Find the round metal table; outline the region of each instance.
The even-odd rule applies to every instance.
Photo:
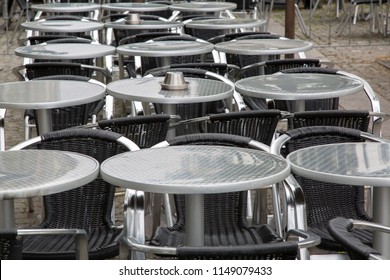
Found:
[[[132,12],[150,12],[163,11],[168,10],[169,5],[162,4],[158,3],[110,3],[106,4],[103,4],[102,7],[103,10],[111,11]]]
[[[236,3],[228,2],[206,2],[208,1],[202,2],[198,2],[194,1],[192,2],[174,3],[170,5],[169,4],[169,9],[173,11],[172,16],[169,20],[173,20],[177,18],[181,11],[182,12],[221,12],[225,11],[228,15],[229,17],[234,18],[236,18],[235,17],[231,11],[236,9],[237,8],[237,4]]]
[[[27,81],[4,83],[0,83],[0,108],[21,109],[37,109],[37,120],[42,133],[50,131],[52,126],[51,113],[50,109],[84,104],[100,100],[105,96],[106,92],[105,87],[100,85],[86,82],[67,80],[42,80],[38,81]]]
[[[220,18],[216,19],[211,19],[195,20],[185,23],[185,27],[189,28],[198,29],[216,29],[221,30],[249,28],[253,28],[263,26],[266,24],[265,20],[258,19],[244,18]]]
[[[214,45],[210,43],[201,41],[193,41],[176,40],[172,41],[166,41],[146,42],[136,43],[118,46],[116,50],[119,55],[120,78],[123,78],[123,55],[137,56],[139,57],[143,56],[150,57],[160,57],[164,58],[162,63],[165,65],[170,65],[170,57],[175,56],[186,56],[210,53],[214,50]],[[139,60],[136,60],[136,69],[141,67]]]
[[[19,198],[24,198],[47,195],[65,191],[79,187],[93,181],[99,174],[99,165],[98,161],[91,157],[81,154],[69,152],[49,150],[21,150],[17,151],[4,151],[0,152],[0,206],[1,210],[0,221],[0,228],[11,228],[15,227],[14,214],[14,199]]]
[[[340,184],[374,186],[373,205],[373,221],[390,227],[390,143],[344,143],[342,144],[332,144],[316,146],[297,150],[287,156],[287,161],[290,161],[292,172],[310,179]],[[374,233],[373,245],[385,258],[390,259],[390,239],[388,234]]]
[[[37,11],[36,15],[35,16],[35,20],[39,19],[42,13],[42,12],[49,13],[69,13],[90,12],[94,12],[94,14],[93,18],[97,20],[101,6],[100,4],[90,3],[48,3],[46,4],[33,4],[31,7],[32,10]]]
[[[246,39],[244,40],[234,40],[226,42],[222,42],[215,45],[215,49],[220,52],[225,53],[243,55],[274,55],[289,54],[308,51],[313,48],[313,43],[306,41],[297,40],[289,39]]]
[[[184,78],[189,83],[187,89],[179,90],[172,90],[162,89],[161,84],[164,80],[164,77],[153,77],[149,78],[145,77],[146,78],[125,79],[112,82],[107,85],[107,93],[117,98],[134,101],[158,103],[163,104],[163,109],[164,113],[174,115],[176,114],[176,104],[185,104],[209,102],[231,98],[233,94],[233,87],[230,85],[223,82],[209,79],[191,78]]]
[[[235,83],[235,87],[236,91],[243,95],[260,98],[268,98],[278,100],[291,100],[293,104],[292,112],[305,111],[305,100],[322,99],[340,97],[356,93],[363,89],[363,82],[359,80],[344,76],[335,74],[300,73],[294,74],[278,74],[257,76],[241,79]]]
[[[177,28],[181,28],[184,24],[181,22],[164,21],[156,20],[141,20],[140,23],[132,24],[127,24],[124,19],[122,20],[117,20],[119,21],[105,23],[104,25],[106,28],[121,29],[139,30],[144,29],[164,29]]]
[[[99,22],[84,20],[40,20],[36,21],[31,21],[23,22],[21,25],[24,29],[29,30],[41,32],[55,32],[62,33],[85,32],[97,30],[101,30],[104,28],[104,24]]]
[[[79,59],[92,58],[103,57],[107,55],[111,55],[115,53],[115,47],[106,45],[96,44],[65,43],[61,44],[57,44],[37,45],[25,46],[19,47],[15,49],[15,54],[22,57],[34,59],[61,60]]]
[[[264,187],[281,181],[290,174],[289,164],[282,158],[262,151],[233,147],[211,146],[196,146],[186,145],[161,148],[146,149],[130,153],[124,153],[104,161],[101,165],[101,175],[103,180],[122,187],[148,192],[178,194],[186,194],[186,243],[191,246],[202,246],[204,242],[204,231],[203,194],[242,191]]]

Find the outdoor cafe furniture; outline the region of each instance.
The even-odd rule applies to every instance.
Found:
[[[387,233],[385,234],[390,234],[390,226],[386,226],[379,224],[371,222],[342,218],[344,217],[338,217],[333,219],[329,222],[328,229],[332,236],[334,238],[340,243],[342,244],[345,249],[352,260],[383,260],[381,253],[370,246],[364,243],[353,235],[352,231],[357,228],[367,230],[373,232],[377,231]]]
[[[168,6],[171,11],[172,9],[172,15],[169,20],[176,20],[182,12],[195,13],[201,13],[220,12],[218,13],[226,12],[230,18],[235,18],[234,13],[233,15],[232,10],[236,9],[237,5],[236,3],[228,2],[206,2],[208,1],[200,2],[192,1],[190,2],[174,3]]]
[[[289,173],[289,167],[284,160],[261,151],[217,146],[177,146],[173,147],[146,149],[136,152],[134,156],[130,153],[113,157],[102,163],[101,173],[103,179],[114,184],[124,187],[147,192],[178,194],[186,194],[186,231],[187,235],[186,244],[193,246],[200,246],[204,245],[203,200],[203,194],[239,191],[245,191],[249,189],[258,188],[283,180]],[[247,160],[242,161],[243,157]]]
[[[106,94],[106,90],[104,86],[97,84],[80,81],[64,80],[42,80],[25,82],[24,81],[4,83],[0,84],[0,108],[26,109],[33,109],[37,110],[37,121],[41,133],[51,131],[52,129],[52,120],[51,109],[79,105],[89,103],[103,99]]]
[[[97,31],[104,29],[104,24],[100,22],[85,20],[44,20],[31,21],[27,21],[21,24],[22,28],[27,30],[26,38],[48,32],[53,33],[75,33],[88,32],[97,33]],[[95,33],[92,37],[95,42],[99,42],[99,35]]]
[[[163,41],[153,41],[137,43],[128,44],[117,47],[116,51],[119,55],[119,62],[120,78],[124,77],[123,55],[135,56],[136,62],[136,68],[140,67],[139,58],[137,64],[137,57],[157,57],[162,59],[162,66],[170,64],[171,57],[180,56],[191,56],[204,54],[211,53],[214,49],[214,45],[210,43],[201,40],[197,40],[185,41],[178,38],[177,40]]]
[[[217,43],[214,48],[220,53],[221,61],[226,63],[226,54],[243,55],[251,55],[262,56],[290,54],[298,53],[302,53],[311,50],[313,47],[313,43],[306,41],[283,38],[279,39],[252,39],[234,40],[225,42]],[[257,61],[260,62],[261,60]]]
[[[214,32],[218,31],[227,33],[230,30],[238,30],[243,31],[246,29],[256,29],[260,28],[266,24],[265,20],[258,19],[244,18],[226,18],[204,19],[199,19],[195,18],[187,21],[184,21],[186,33],[190,34],[196,37],[198,37],[206,40],[210,38],[203,38],[201,33],[207,33],[207,31]]]
[[[208,102],[222,100],[231,98],[233,95],[233,86],[224,82],[210,79],[190,78],[185,78],[187,88],[177,89],[164,88],[164,77],[143,77],[145,78],[124,79],[112,82],[107,85],[107,93],[116,98],[127,100],[144,102],[162,104],[164,114],[176,115],[176,104],[187,104]]]
[[[122,3],[111,3],[103,4],[102,7],[103,10],[107,11],[128,12],[132,13],[153,12],[158,12],[165,11],[169,9],[169,5],[164,4],[160,3],[155,3],[151,2],[147,3],[124,2]]]
[[[363,82],[360,80],[341,75],[333,75],[317,73],[298,73],[296,74],[278,74],[255,76],[242,79],[235,83],[235,87],[236,91],[243,95],[259,98],[267,98],[277,100],[292,100],[291,112],[305,111],[305,100],[325,99],[345,96],[356,93],[363,89]]]
[[[143,192],[127,189],[126,201],[135,203],[127,203],[125,209],[125,234],[122,241],[132,252],[131,258],[144,258],[144,252],[153,253],[163,257],[188,259],[296,259],[299,244],[284,242],[266,225],[253,225],[247,228],[246,209],[246,191],[244,185],[248,184],[252,190],[259,182],[258,189],[267,181],[283,177],[287,166],[277,158],[267,157],[271,154],[262,151],[264,145],[250,138],[233,135],[201,133],[172,138],[148,150],[146,166],[154,154],[170,155],[152,165],[152,176],[145,176],[146,173],[134,176],[121,176],[121,171],[113,173],[114,165],[124,159],[113,158],[103,163],[102,170],[106,177],[137,189],[145,187],[161,192],[160,182],[164,189],[170,189],[175,195],[177,214],[177,223],[172,227],[160,226],[149,244],[144,244],[142,203],[143,199]],[[308,246],[315,246],[320,240],[299,231],[293,231],[306,240]],[[260,166],[271,164],[272,168]],[[190,229],[196,224],[195,231]],[[166,165],[161,169],[160,164]],[[214,211],[209,211],[211,206]],[[172,168],[168,167],[172,163]],[[128,257],[123,255],[123,259]]]
[[[31,63],[34,59],[45,60],[59,60],[68,61],[80,59],[90,59],[96,58],[96,66],[108,68],[107,69],[112,72],[111,60],[112,61],[109,57],[115,53],[115,47],[100,44],[76,43],[57,43],[55,44],[45,44],[25,46],[19,47],[15,49],[15,55],[26,58],[24,63]],[[103,64],[104,60],[106,61],[106,65]]]
[[[136,23],[127,23],[125,18],[112,22],[106,22],[104,25],[107,30],[106,37],[106,44],[110,45],[112,40],[112,35],[110,30],[115,29],[126,30],[137,31],[142,32],[140,31],[155,30],[162,30],[181,29],[184,25],[182,22],[174,21],[153,20],[143,19]]]
[[[95,180],[86,182],[78,188],[71,189],[53,194],[43,195],[42,202],[44,213],[42,221],[33,227],[38,228],[76,228],[85,230],[87,234],[89,259],[112,259],[119,254],[118,240],[122,233],[122,227],[114,222],[115,212],[113,207],[115,198],[116,186],[106,183],[98,175]],[[15,152],[35,150],[57,150],[80,153],[93,158],[98,164],[110,157],[119,153],[138,150],[138,146],[128,139],[117,133],[98,129],[73,128],[43,134],[27,141],[22,142],[11,148]],[[34,236],[24,239],[23,259],[55,259],[59,260],[74,259],[74,251],[73,240],[69,237]],[[61,164],[58,168],[71,171],[75,165],[71,162],[67,164]],[[44,164],[40,166],[33,162],[29,163],[39,169],[46,168]],[[47,164],[53,165],[55,161],[47,161]]]
[[[390,161],[389,159],[390,147],[388,140],[387,143],[345,143],[321,145],[299,149],[289,154],[286,159],[291,163],[292,172],[303,177],[324,182],[347,185],[366,186],[373,186],[373,221],[386,226],[390,226],[390,210],[389,206],[390,194],[390,175],[389,171]],[[385,259],[390,259],[390,242],[389,235],[381,233],[374,233],[373,240],[373,247],[381,253]],[[387,142],[383,138],[382,142]]]
[[[99,163],[94,159],[88,156],[76,153],[59,151],[35,150],[21,151],[4,151],[0,152],[0,181],[1,185],[0,192],[1,217],[0,224],[0,228],[11,228],[15,227],[14,199],[46,195],[66,191],[84,185],[98,177],[99,171]]]
[[[34,19],[37,20],[41,17],[42,13],[68,13],[66,14],[77,13],[90,12],[92,16],[90,18],[97,20],[99,16],[101,5],[94,3],[46,3],[44,4],[35,4],[31,5],[31,9],[36,12]]]

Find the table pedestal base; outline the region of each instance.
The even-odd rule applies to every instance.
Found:
[[[15,223],[14,219],[15,215],[14,210],[14,200],[12,199],[8,199],[10,200],[0,200],[0,212],[1,210],[0,219],[0,228],[13,228],[15,227]]]
[[[204,194],[193,194],[191,195],[185,195],[185,222],[186,230],[185,228],[186,236],[186,245],[191,246],[204,246]]]
[[[390,187],[373,187],[373,201],[376,201],[373,205],[373,218],[374,222],[387,226],[390,226]],[[375,232],[374,234],[373,247],[381,253],[384,259],[390,259],[390,235],[385,233]]]

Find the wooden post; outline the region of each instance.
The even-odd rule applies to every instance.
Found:
[[[296,38],[295,37],[295,0],[286,0],[285,15],[285,37],[292,39]],[[294,58],[294,54],[286,54],[285,58]]]

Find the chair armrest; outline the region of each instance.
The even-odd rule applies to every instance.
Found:
[[[370,222],[349,219],[338,217],[333,219],[329,222],[328,229],[331,235],[339,242],[349,251],[360,256],[365,256],[363,258],[375,260],[382,259],[380,252],[367,245],[362,243],[362,241],[355,237],[351,232],[352,230],[357,228],[362,229],[373,231],[378,231],[390,234],[390,227]]]
[[[309,233],[309,232],[298,229],[292,229],[287,232],[287,241],[291,236],[295,236],[299,237],[298,246],[300,248],[307,248],[314,247],[320,244],[321,242],[321,237],[313,233]]]
[[[75,239],[76,253],[76,259],[80,259],[87,260],[88,258],[88,246],[87,235],[85,230],[77,229],[18,229],[17,231],[18,235],[22,236],[35,235],[73,235]]]

